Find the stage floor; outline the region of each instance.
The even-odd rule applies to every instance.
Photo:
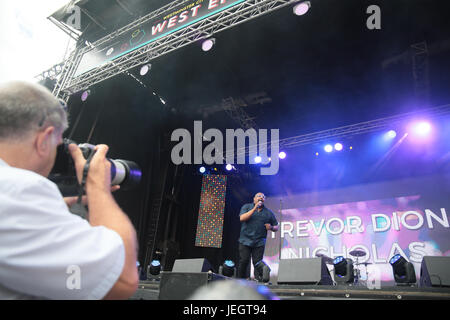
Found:
[[[285,285],[267,284],[266,286],[281,300],[324,300],[333,299],[346,300],[350,299],[379,300],[450,300],[450,288],[439,288],[435,287],[429,288],[405,286],[398,286],[382,287],[379,289],[369,289],[362,285],[357,286],[343,285],[330,286],[322,285]],[[160,282],[156,281],[140,281],[137,292],[129,299],[134,300],[159,300]]]

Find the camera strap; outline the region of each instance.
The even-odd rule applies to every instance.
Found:
[[[87,178],[88,170],[89,172],[90,163],[95,152],[92,152],[89,156],[83,168],[82,178],[81,182],[78,186],[78,197],[76,205],[76,210],[78,215],[87,220],[88,220],[88,212],[86,208],[82,203],[82,199],[85,188]]]

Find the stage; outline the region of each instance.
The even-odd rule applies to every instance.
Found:
[[[281,300],[446,300],[450,299],[450,288],[427,287],[407,286],[388,286],[377,289],[369,289],[363,285],[354,286],[346,285],[337,285],[333,286],[321,285],[287,285],[267,284],[266,287]],[[160,300],[160,281],[140,281],[138,289],[134,295],[129,300]],[[171,288],[177,292],[183,288]],[[252,284],[256,283],[253,281],[248,281]]]

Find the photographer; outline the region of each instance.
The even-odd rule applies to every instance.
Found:
[[[12,82],[0,86],[0,299],[125,299],[131,296],[137,288],[138,278],[136,263],[137,244],[135,230],[127,216],[119,207],[111,194],[110,162],[106,159],[107,145],[96,145],[96,152],[90,164],[85,187],[89,212],[89,222],[69,212],[67,205],[72,201],[64,200],[56,185],[47,179],[55,161],[57,146],[62,143],[62,135],[67,126],[67,116],[62,104],[43,86],[21,82]],[[74,161],[79,182],[86,161],[77,145],[71,144],[69,150]]]

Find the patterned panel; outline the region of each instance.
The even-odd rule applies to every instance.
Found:
[[[224,213],[227,176],[223,175],[204,175],[203,178],[201,194],[198,220],[195,246],[221,248],[222,244],[222,237]]]

